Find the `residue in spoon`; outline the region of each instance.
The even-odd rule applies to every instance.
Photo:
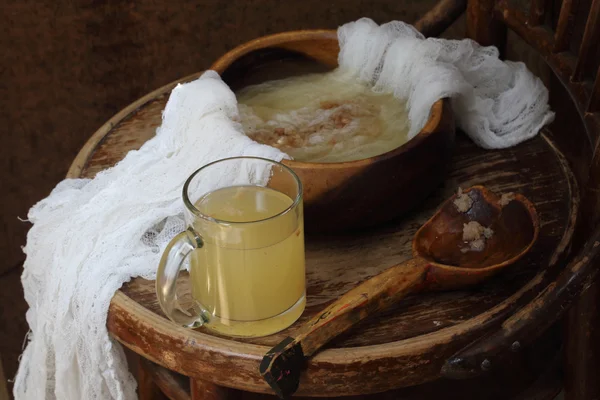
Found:
[[[463,241],[468,247],[461,248],[461,252],[465,253],[469,251],[475,251],[479,252],[484,250],[487,238],[489,239],[493,236],[494,232],[491,228],[485,227],[476,221],[471,221],[463,225],[463,232],[462,237]]]

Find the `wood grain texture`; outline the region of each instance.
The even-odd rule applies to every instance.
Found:
[[[352,394],[378,391],[425,382],[438,376],[443,359],[485,329],[503,313],[516,307],[530,289],[544,280],[544,273],[528,285],[522,286],[550,261],[554,249],[569,230],[573,194],[567,167],[560,162],[556,150],[545,137],[541,136],[512,149],[491,152],[481,150],[462,136],[458,139],[456,154],[452,163],[449,180],[415,214],[376,230],[344,235],[307,238],[308,303],[306,312],[300,322],[307,320],[325,305],[361,281],[406,258],[410,253],[410,241],[416,230],[433,212],[441,200],[450,196],[459,185],[483,184],[498,192],[520,191],[533,201],[539,212],[541,223],[540,239],[529,258],[479,289],[413,296],[374,320],[367,321],[351,333],[340,338],[312,360],[301,386],[301,395]],[[292,334],[299,324],[280,334],[258,339],[238,341],[210,335],[203,330],[191,331],[175,327],[163,318],[157,305],[152,282],[135,279],[113,298],[108,321],[109,329],[122,343],[148,358],[175,371],[200,378],[211,372],[215,383],[260,392],[270,391],[258,373],[258,364],[263,354],[283,337]],[[168,96],[160,90],[123,111],[123,122],[112,121],[92,139],[98,146],[83,150],[71,169],[71,176],[90,176],[120,160],[130,148],[139,148],[154,132]],[[361,364],[368,386],[352,378],[352,370]],[[524,184],[525,178],[535,184]],[[215,368],[226,373],[215,374]],[[387,373],[374,373],[381,369]]]

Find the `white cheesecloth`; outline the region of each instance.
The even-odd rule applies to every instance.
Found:
[[[394,21],[380,26],[371,20],[364,18],[339,27],[338,32],[340,45],[339,66],[351,72],[359,79],[374,86],[374,90],[393,92],[397,98],[406,99],[411,126],[409,137],[416,135],[425,124],[432,104],[440,98],[450,97],[458,126],[477,144],[486,149],[510,147],[535,136],[544,125],[552,122],[554,115],[548,104],[548,92],[541,80],[533,75],[522,62],[501,61],[496,47],[483,47],[470,39],[450,40],[431,38],[426,39],[412,26],[402,22]]]
[[[29,308],[27,315],[30,332],[15,381],[14,392],[16,400],[35,400],[136,399],[136,382],[128,370],[122,347],[108,336],[106,321],[109,304],[114,293],[132,277],[154,278],[161,251],[172,237],[183,229],[181,191],[186,178],[199,167],[217,159],[240,155],[252,155],[277,160],[288,157],[277,149],[254,142],[243,134],[237,120],[236,97],[215,72],[209,70],[198,80],[178,86],[173,90],[163,114],[163,121],[155,136],[136,151],[132,151],[117,165],[100,173],[93,179],[67,179],[58,184],[49,196],[31,208],[27,217],[32,224],[24,250],[26,257],[22,281]],[[501,62],[495,48],[481,47],[469,40],[457,41],[423,38],[411,25],[395,22],[379,26],[367,18],[339,27],[340,67],[354,72],[358,79],[374,85],[375,90],[392,90],[397,97],[408,99],[411,134],[416,134],[426,121],[432,104],[441,97],[451,97],[459,125],[477,144],[485,148],[500,148],[514,145],[533,136],[554,117],[547,104],[548,94],[541,81],[532,75],[522,63]],[[217,173],[203,184],[207,189],[236,176]]]

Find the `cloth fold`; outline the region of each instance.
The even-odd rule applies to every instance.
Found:
[[[108,308],[113,295],[122,285],[133,277],[154,278],[161,252],[171,238],[184,229],[181,191],[185,181],[194,170],[212,161],[232,156],[250,155],[279,160],[287,156],[274,148],[256,143],[244,135],[239,124],[233,121],[238,118],[236,97],[214,71],[208,71],[195,81],[177,86],[173,91],[163,114],[163,121],[155,136],[136,151],[132,151],[117,165],[100,173],[93,179],[69,179],[59,183],[49,196],[30,209],[28,217],[33,226],[27,235],[26,256],[22,280],[26,300],[30,307],[26,315],[30,328],[29,342],[22,356],[14,388],[15,398],[37,400],[136,399],[136,382],[128,371],[122,347],[109,337],[106,326]],[[202,184],[209,188],[234,176],[218,173]]]
[[[393,92],[397,98],[406,99],[411,126],[409,137],[416,135],[427,121],[432,104],[441,98],[450,97],[458,126],[478,145],[487,149],[510,147],[535,136],[543,126],[553,121],[554,115],[548,104],[548,92],[541,80],[533,75],[522,62],[500,61],[498,48],[481,46],[470,39],[450,40],[431,38],[426,39],[411,25],[397,21],[379,25],[366,17],[342,26],[338,29],[340,52],[338,59],[340,67],[349,71],[358,79],[373,86],[376,91]]]

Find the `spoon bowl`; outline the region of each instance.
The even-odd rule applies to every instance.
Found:
[[[501,269],[513,264],[528,252],[537,239],[539,231],[539,221],[534,206],[523,196],[519,194],[499,196],[482,186],[474,186],[464,191],[461,196],[470,199],[471,204],[466,211],[460,212],[455,202],[460,195],[456,194],[442,204],[439,210],[418,230],[413,241],[413,256],[424,260],[429,264],[429,268],[426,285],[430,289],[451,289],[480,282]],[[484,239],[484,247],[479,251],[471,250],[463,238],[465,225],[474,222],[491,230],[491,237]]]

